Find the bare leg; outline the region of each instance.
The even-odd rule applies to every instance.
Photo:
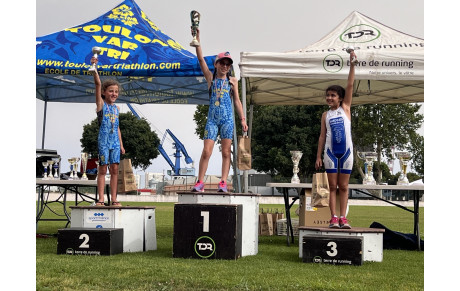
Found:
[[[110,181],[111,195],[111,199],[112,203],[115,202],[117,202],[117,191],[118,173],[118,168],[119,164],[111,164],[110,167],[110,174],[111,176]]]
[[[98,194],[98,202],[104,203],[104,197],[105,181],[105,177],[107,170],[107,165],[99,165],[98,168],[97,180]]]
[[[222,176],[221,181],[226,181],[228,177],[230,167],[231,159],[231,148],[232,140],[230,139],[222,139],[221,143],[222,147]]]
[[[208,166],[209,160],[212,154],[213,148],[215,143],[214,140],[210,139],[205,139],[204,141],[204,145],[201,157],[200,158],[199,169],[198,180],[202,181],[203,182]]]
[[[339,193],[340,205],[340,216],[346,216],[346,212],[348,201],[348,186],[349,182],[350,174],[345,174],[341,173],[338,178]]]
[[[328,178],[330,193],[329,208],[330,206],[331,217],[335,215],[336,215],[336,204],[337,186],[337,182],[338,174],[336,173],[329,173],[327,174]]]

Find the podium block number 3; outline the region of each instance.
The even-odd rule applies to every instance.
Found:
[[[337,250],[337,246],[336,242],[331,241],[331,242],[328,243],[327,246],[330,247],[330,250],[326,252],[329,256],[333,257],[337,255],[338,254]]]
[[[203,218],[203,232],[209,232],[209,211],[201,211],[201,215]]]

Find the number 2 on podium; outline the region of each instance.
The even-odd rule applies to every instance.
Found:
[[[209,211],[201,211],[201,215],[203,218],[203,232],[209,232]]]

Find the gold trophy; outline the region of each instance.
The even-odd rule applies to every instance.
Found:
[[[407,176],[407,166],[411,158],[411,156],[409,152],[396,152],[395,154],[398,159],[399,159],[400,163],[401,173],[398,179],[397,184],[398,185],[409,185],[409,182]]]
[[[349,54],[354,51],[354,47],[353,46],[349,46],[346,48],[346,52]],[[355,65],[359,63],[359,62],[356,57],[352,57],[354,58],[350,61]]]
[[[365,177],[363,180],[363,184],[366,185],[375,185],[376,183],[375,178],[374,180],[372,169],[373,171],[373,162],[377,160],[378,155],[374,152],[357,152],[358,157],[363,160],[364,160],[367,165],[365,169]]]
[[[197,28],[199,27],[200,17],[201,16],[199,12],[194,10],[193,9],[190,13],[191,22],[192,26],[191,25],[192,30],[192,34],[193,38],[192,43],[191,41],[190,46],[195,47],[201,46],[197,39],[196,37],[197,33]]]
[[[88,153],[83,152],[82,154],[81,152],[81,158],[83,170],[83,172],[81,180],[88,180],[88,178],[86,174],[87,163],[88,161]]]
[[[100,54],[102,50],[100,50],[102,49],[98,47],[94,47],[92,48],[93,58],[94,56],[97,60],[99,54]],[[91,73],[95,72],[97,69],[96,70],[96,65],[94,62],[89,69],[87,70]]]
[[[296,184],[300,183],[300,180],[298,176],[299,168],[298,166],[300,161],[303,154],[301,151],[290,151],[292,160],[294,165],[293,172],[294,174],[292,178],[291,179],[291,183],[296,183]]]

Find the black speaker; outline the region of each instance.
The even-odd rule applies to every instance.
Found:
[[[174,208],[174,227],[173,250],[173,257],[180,258],[222,259],[236,259],[241,257],[242,241],[242,205],[226,205],[204,204],[176,204]]]
[[[123,251],[123,228],[67,228],[58,230],[58,239],[57,254],[80,255],[112,255],[124,252]]]

